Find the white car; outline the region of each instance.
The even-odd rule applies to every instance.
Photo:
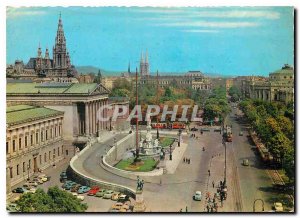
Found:
[[[193,197],[193,199],[197,201],[201,201],[202,199],[202,195],[201,191],[196,191]]]
[[[84,196],[82,195],[78,195],[78,193],[72,193],[73,196],[78,197],[76,198],[82,201],[84,200]]]
[[[32,188],[34,187],[31,188],[26,192],[31,193],[35,193],[36,192],[36,188]]]
[[[283,212],[283,207],[282,203],[278,202],[274,203],[274,206],[275,212]]]
[[[47,174],[41,174],[37,177],[44,182],[48,181],[48,179],[46,175]]]

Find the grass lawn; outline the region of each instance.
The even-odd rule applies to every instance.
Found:
[[[156,161],[152,158],[144,159],[139,163],[135,165],[134,163],[133,165],[134,159],[135,158],[129,158],[131,159],[122,160],[118,162],[115,166],[115,167],[119,169],[131,171],[144,172],[152,171],[156,166],[158,161]]]
[[[173,138],[165,137],[161,137],[160,140],[160,144],[162,147],[166,147],[169,146],[169,145],[174,143],[175,139]]]

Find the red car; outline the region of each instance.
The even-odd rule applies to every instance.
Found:
[[[98,186],[95,186],[91,187],[91,188],[88,193],[88,195],[95,195],[100,189],[100,187]]]

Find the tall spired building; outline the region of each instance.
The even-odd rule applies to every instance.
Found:
[[[55,39],[55,44],[53,47],[53,59],[50,59],[50,55],[47,47],[45,51],[45,56],[43,56],[42,51],[40,43],[37,50],[37,56],[34,58],[30,58],[29,62],[25,66],[21,60],[16,60],[14,65],[7,66],[7,75],[14,78],[21,78],[25,79],[26,78],[33,79],[37,77],[45,77],[52,78],[58,81],[62,80],[67,81],[63,78],[73,77],[77,75],[75,67],[71,64],[70,57],[69,53],[67,49],[66,42],[61,15],[59,15],[58,27]]]
[[[146,77],[150,75],[149,66],[148,56],[148,52],[146,50],[146,54],[145,57],[143,53],[141,54],[140,67],[140,74],[142,77]]]

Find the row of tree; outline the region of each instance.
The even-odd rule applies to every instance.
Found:
[[[269,102],[263,101],[246,99],[239,104],[249,122],[260,138],[275,158],[280,161],[289,179],[294,180],[294,142],[294,131],[293,116],[290,115],[293,110],[293,104],[286,105],[282,103],[278,102]]]
[[[71,212],[84,212],[88,208],[87,204],[83,203],[69,192],[61,190],[57,186],[48,188],[47,194],[43,189],[39,189],[34,193],[24,193],[16,203],[20,209],[20,212],[58,212],[62,213]]]
[[[215,119],[215,118],[219,118],[221,122],[230,111],[230,107],[226,96],[226,89],[223,87],[219,87],[214,89],[213,89],[211,94],[205,102],[204,107],[204,112],[203,116],[204,120],[211,121]]]

